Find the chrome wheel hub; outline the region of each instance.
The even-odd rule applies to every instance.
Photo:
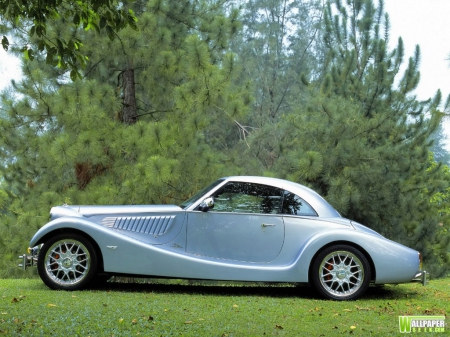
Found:
[[[62,263],[62,266],[66,268],[70,268],[72,265],[72,260],[69,258],[65,258]]]
[[[347,274],[346,270],[342,269],[340,269],[336,274],[336,276],[340,279],[344,279],[347,275]]]

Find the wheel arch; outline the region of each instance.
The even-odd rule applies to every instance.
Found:
[[[94,248],[97,255],[98,265],[98,272],[104,272],[103,256],[100,248],[96,241],[88,234],[86,232],[73,228],[59,228],[47,233],[40,238],[37,243],[38,245],[43,244],[47,241],[52,237],[59,234],[77,234],[82,236],[90,242]]]
[[[365,257],[368,261],[370,266],[371,272],[371,281],[377,280],[376,279],[376,270],[375,265],[372,258],[368,252],[361,246],[353,242],[344,240],[336,240],[338,241],[334,241],[330,242],[318,249],[310,261],[308,268],[308,282],[311,282],[312,265],[316,258],[323,250],[335,245],[343,245],[341,244],[347,245],[359,250]]]

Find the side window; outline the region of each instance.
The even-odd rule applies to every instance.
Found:
[[[285,192],[283,201],[282,214],[298,215],[313,216],[317,216],[317,214],[314,210],[308,203],[298,196],[290,192],[286,191]]]
[[[281,214],[281,208],[282,190],[280,189],[264,185],[239,182],[230,182],[214,194],[214,212],[229,212],[250,213]]]

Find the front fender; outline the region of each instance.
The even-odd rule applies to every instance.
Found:
[[[366,253],[368,258],[372,260],[375,270],[376,277],[375,284],[396,283],[401,283],[408,282],[415,277],[420,268],[420,264],[418,252],[405,246],[387,239],[381,236],[371,234],[352,230],[345,231],[341,229],[318,233],[310,238],[303,247],[299,255],[298,266],[310,266],[313,261],[315,255],[326,246],[334,244],[347,244],[359,247],[364,250],[362,253]]]
[[[72,217],[61,217],[49,222],[37,231],[30,241],[30,248],[44,243],[50,237],[56,233],[63,231],[68,232],[72,230],[90,237],[101,252],[103,266],[105,271],[112,271],[126,273],[139,273],[144,274],[139,267],[141,265],[134,259],[130,258],[136,255],[143,256],[135,253],[138,251],[159,251],[159,249],[119,233],[101,225],[91,222],[84,218]],[[113,251],[119,246],[120,256],[117,256]]]
[[[52,232],[64,229],[64,230],[71,229],[84,232],[92,237],[94,233],[104,232],[111,235],[111,231],[104,227],[100,225],[91,222],[82,218],[76,217],[61,217],[49,222],[38,230],[34,235],[30,241],[30,248],[40,244],[44,243],[46,236]]]

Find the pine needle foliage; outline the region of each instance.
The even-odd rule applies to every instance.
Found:
[[[47,221],[49,208],[59,204],[129,204],[178,203],[219,176],[237,174],[265,175],[285,178],[308,185],[321,194],[343,215],[376,230],[387,237],[421,251],[428,271],[435,277],[449,273],[449,172],[444,163],[435,161],[432,156],[433,137],[444,115],[439,111],[441,94],[422,102],[413,94],[420,80],[420,48],[406,61],[402,38],[398,39],[396,48],[390,49],[390,23],[382,1],[359,0],[303,1],[150,0],[124,3],[124,9],[136,14],[138,32],[129,27],[121,29],[113,39],[71,28],[62,18],[47,25],[46,35],[51,39],[83,40],[83,52],[87,59],[77,81],[71,81],[69,74],[46,63],[45,55],[37,53],[34,61],[23,60],[23,79],[1,94],[0,127],[0,223],[1,276],[14,276],[16,254],[24,250],[32,233]]]
[[[319,61],[309,78],[301,77],[308,89],[301,89],[301,98],[283,106],[285,110],[274,120],[267,119],[263,126],[254,121],[240,148],[251,160],[237,160],[238,164],[251,172],[285,178],[307,184],[326,198],[342,215],[372,228],[389,238],[415,248],[423,253],[427,267],[435,277],[449,273],[449,249],[448,218],[442,210],[447,208],[446,193],[448,186],[446,167],[433,161],[430,156],[433,134],[440,124],[443,114],[438,110],[441,98],[440,92],[425,102],[418,101],[413,91],[419,83],[420,48],[416,48],[414,55],[406,62],[406,69],[401,71],[405,62],[403,41],[399,37],[396,49],[389,50],[389,16],[384,11],[382,0],[376,7],[373,1],[358,0],[342,1],[336,0],[325,3],[321,33],[323,44],[315,43],[313,55],[317,55]],[[267,62],[265,74],[277,74],[277,68]],[[257,36],[268,45],[271,38]],[[261,83],[260,92],[265,87]]]
[[[2,142],[0,149],[1,161],[7,163],[2,169],[4,188],[11,193],[2,231],[8,239],[17,236],[7,248],[8,254],[2,261],[2,270],[14,273],[11,268],[17,251],[23,251],[33,232],[47,221],[50,207],[60,204],[143,204],[180,203],[199,189],[225,173],[222,164],[223,154],[214,151],[214,143],[208,137],[212,123],[229,123],[246,113],[248,104],[247,92],[232,85],[237,69],[236,55],[227,50],[227,43],[238,27],[236,19],[237,12],[230,8],[225,12],[226,2],[152,1],[142,4],[135,3],[134,11],[138,17],[139,33],[130,28],[123,29],[114,40],[101,36],[85,39],[84,47],[89,59],[81,80],[69,81],[64,76],[52,77],[52,70],[43,59],[32,62],[24,61],[24,79],[15,85],[15,95],[3,94],[0,130]],[[47,33],[64,36],[75,33],[61,22],[56,21]],[[132,114],[125,118],[130,102],[135,104]],[[83,30],[75,32],[83,39],[85,34]]]
[[[327,4],[324,17],[324,41],[327,48],[322,81],[311,85],[311,99],[307,106],[287,116],[281,134],[285,135],[283,141],[286,147],[272,171],[285,173],[287,178],[306,183],[323,195],[345,216],[369,226],[387,237],[415,248],[423,253],[429,269],[437,276],[448,272],[449,250],[448,235],[442,235],[441,227],[448,228],[448,218],[443,217],[439,207],[430,199],[448,189],[448,182],[443,165],[433,162],[429,155],[432,143],[431,137],[440,124],[443,114],[439,112],[440,92],[432,99],[425,102],[418,101],[413,93],[420,79],[419,67],[420,55],[419,46],[409,60],[405,71],[400,73],[403,57],[403,44],[400,37],[397,47],[392,52],[388,50],[389,27],[388,16],[384,13],[382,0],[376,8],[372,1],[355,0],[343,2],[337,0]]]

